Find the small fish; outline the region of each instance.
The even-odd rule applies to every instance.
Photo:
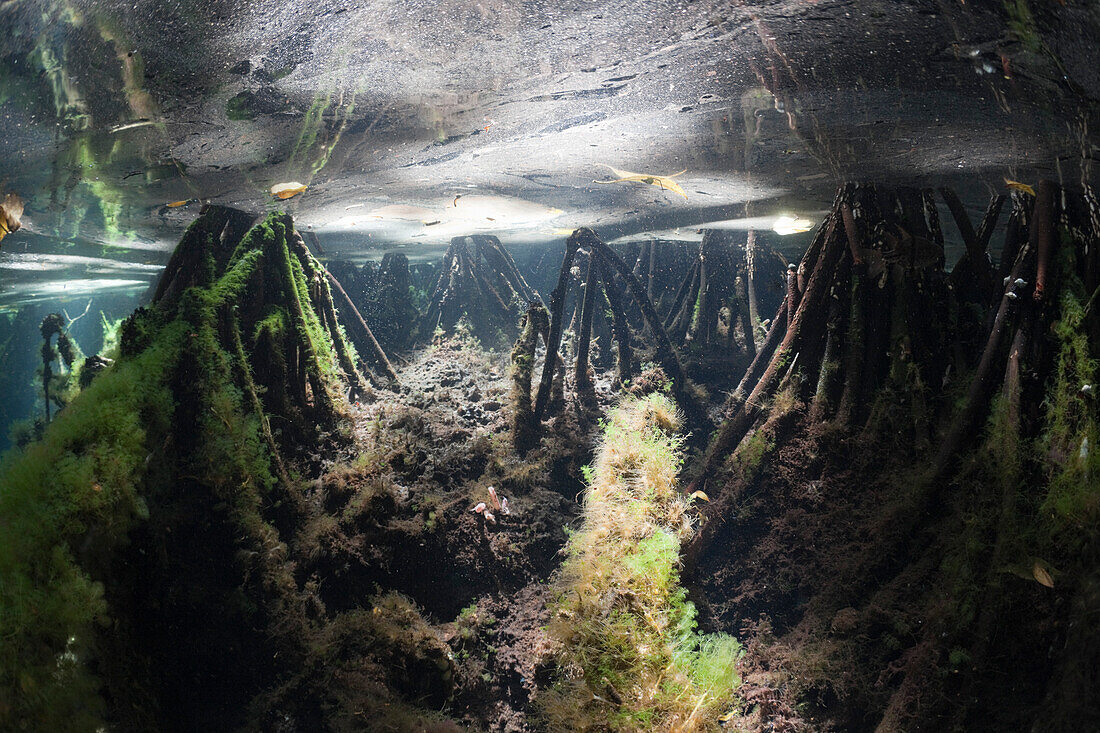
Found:
[[[188,205],[198,200],[193,198],[191,199],[181,200],[165,204],[165,208],[179,208]]]
[[[669,190],[682,196],[686,199],[688,198],[682,187],[672,179],[686,173],[686,169],[667,176],[643,174],[622,170],[606,165],[618,178],[614,180],[606,181],[593,180],[598,184],[609,184],[625,182],[637,182],[657,186],[664,190]]]
[[[912,235],[899,225],[894,225],[883,232],[884,248],[882,253],[886,263],[893,264],[899,264],[912,269],[922,269],[932,266],[942,258],[944,252],[936,243],[922,237]]]
[[[437,225],[441,223],[441,220],[435,220],[433,221],[425,222],[424,225],[425,227]]]
[[[1036,195],[1034,188],[1029,185],[1006,178],[1003,178],[1007,187],[1013,190],[1028,194],[1034,198]]]
[[[113,126],[110,130],[110,134],[116,134],[128,130],[156,124],[153,121],[147,118],[143,118],[133,122],[121,124]]]
[[[283,200],[288,199],[304,192],[309,187],[297,181],[293,181],[285,183],[280,183],[272,186],[269,193],[274,197]]]

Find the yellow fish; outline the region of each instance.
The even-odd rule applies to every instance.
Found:
[[[14,193],[9,193],[0,200],[0,240],[2,240],[6,235],[19,229],[21,225],[21,219],[24,209],[24,203],[20,197]]]
[[[189,199],[185,200],[177,201],[166,204],[166,208],[177,208],[185,206],[197,200],[195,199]]]
[[[670,190],[682,196],[686,199],[688,198],[681,186],[672,179],[685,173],[686,169],[668,176],[640,174],[617,169],[609,165],[605,165],[619,178],[609,181],[593,181],[599,184],[608,184],[624,182],[638,182],[659,187],[665,190]]]
[[[271,187],[270,194],[279,199],[288,199],[304,192],[309,187],[295,180],[290,182],[277,184]]]
[[[1022,192],[1032,196],[1036,196],[1035,190],[1029,185],[1016,181],[1005,178],[1005,183],[1010,189]]]

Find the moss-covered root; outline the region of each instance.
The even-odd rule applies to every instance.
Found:
[[[680,439],[674,435],[681,420],[668,396],[656,393],[643,399],[629,398],[611,413],[594,465],[588,471],[584,523],[568,542],[569,557],[557,582],[560,592],[548,632],[562,645],[558,656],[559,676],[553,688],[540,695],[542,713],[550,730],[675,731],[717,730],[733,708],[740,646],[726,635],[702,636],[695,632],[695,610],[678,581],[679,544],[691,534],[689,500],[676,489],[681,459]]]
[[[351,346],[338,319],[327,274],[322,264],[313,257],[299,233],[295,231],[291,236],[290,244],[307,280],[310,298],[332,343],[345,378],[351,389],[352,396],[366,394],[366,384],[356,365],[357,355]],[[381,359],[386,359],[384,352]]]
[[[539,437],[538,423],[534,419],[531,391],[532,379],[536,348],[540,334],[546,340],[549,330],[549,314],[541,304],[533,303],[524,317],[521,335],[514,346],[511,354],[513,383],[512,390],[513,424],[512,436],[514,448],[522,455],[535,446]]]
[[[279,528],[293,523],[301,495],[280,456],[268,415],[281,417],[284,438],[292,425],[305,433],[324,412],[335,413],[344,404],[339,363],[314,307],[300,261],[288,253],[289,217],[273,215],[250,231],[231,252],[208,215],[185,238],[178,261],[206,263],[204,277],[179,270],[160,298],[125,322],[119,359],[60,413],[40,441],[0,462],[0,730],[93,730],[110,723],[126,730],[159,729],[168,721],[188,729],[237,728],[249,698],[302,657],[305,617]],[[307,372],[314,405],[289,402]]]

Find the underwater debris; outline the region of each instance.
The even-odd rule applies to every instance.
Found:
[[[309,187],[297,181],[290,181],[292,182],[281,183],[273,185],[270,189],[270,194],[277,199],[283,200],[291,198],[304,192]]]
[[[609,184],[627,182],[636,182],[656,186],[664,190],[669,190],[680,195],[686,200],[688,197],[682,187],[672,179],[686,173],[686,169],[667,176],[635,173],[618,169],[605,164],[618,178],[610,181],[593,180],[598,184]]]
[[[507,498],[499,498],[495,487],[490,486],[486,489],[490,499],[488,503],[484,502],[477,503],[470,511],[476,514],[480,514],[488,523],[493,524],[497,523],[496,517],[493,510],[495,510],[503,516],[512,514]]]

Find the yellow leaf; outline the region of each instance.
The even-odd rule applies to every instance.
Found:
[[[611,166],[607,165],[614,175],[618,176],[616,180],[604,181],[593,181],[598,184],[608,184],[624,182],[637,182],[655,186],[672,191],[682,196],[686,199],[688,198],[681,186],[672,179],[685,173],[686,169],[667,176],[635,173],[617,169]]]
[[[707,494],[700,490],[695,490],[690,496],[690,498],[697,499],[709,502],[710,500]]]
[[[303,192],[307,189],[307,185],[302,184],[297,181],[293,181],[277,184],[271,187],[270,191],[271,195],[279,199],[288,199]]]
[[[1011,189],[1028,194],[1032,196],[1036,196],[1035,190],[1030,185],[1005,178],[1004,180],[1006,185]]]
[[[1054,582],[1052,577],[1048,570],[1043,566],[1046,564],[1039,560],[1036,560],[1033,565],[1032,574],[1035,580],[1042,585],[1050,588],[1054,588]]]

